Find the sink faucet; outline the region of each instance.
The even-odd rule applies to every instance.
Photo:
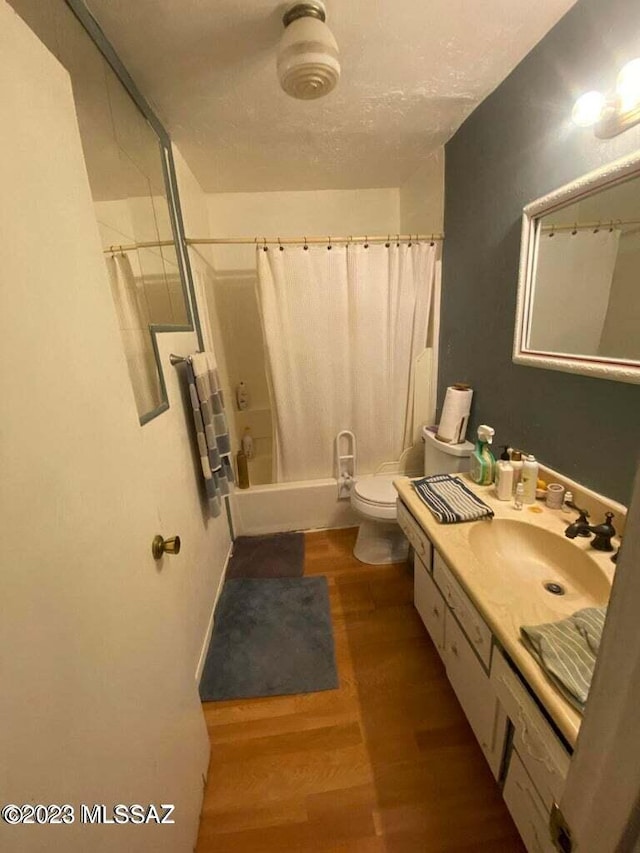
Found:
[[[588,536],[593,533],[594,537],[590,544],[595,550],[606,551],[614,551],[610,540],[617,534],[611,522],[614,516],[611,512],[605,513],[605,519],[601,524],[594,526],[589,525],[588,521],[589,515],[588,511],[572,506],[579,513],[579,517],[566,528],[565,533],[566,537],[573,539],[577,536]]]

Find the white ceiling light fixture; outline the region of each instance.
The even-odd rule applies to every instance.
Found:
[[[285,28],[278,50],[277,67],[281,87],[288,95],[300,99],[308,100],[323,97],[332,91],[336,86],[340,76],[339,52],[337,43],[330,29],[326,24],[326,8],[322,0],[305,0],[291,5],[284,14],[283,21]]]

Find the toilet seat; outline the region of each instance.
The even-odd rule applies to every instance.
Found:
[[[358,479],[352,489],[351,498],[352,506],[363,515],[382,520],[396,520],[396,503],[397,493],[393,485],[393,481],[398,475],[393,473],[392,475],[366,476]]]

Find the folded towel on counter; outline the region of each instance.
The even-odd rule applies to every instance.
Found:
[[[596,607],[594,608],[586,608],[575,613],[571,618],[573,619],[577,629],[584,637],[596,656],[599,651],[602,633],[606,616],[606,607]]]
[[[493,517],[494,513],[492,509],[479,498],[458,478],[447,474],[438,474],[411,481],[418,495],[428,507],[439,522],[444,523],[455,523]]]
[[[520,630],[525,644],[545,671],[558,686],[571,704],[580,711],[584,710],[588,696],[606,615],[606,607],[600,608],[586,608],[561,621],[535,626],[522,626]]]

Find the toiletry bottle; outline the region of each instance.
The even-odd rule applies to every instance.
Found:
[[[241,381],[236,389],[236,399],[238,410],[244,410],[248,409],[249,405],[249,399],[248,390],[245,382]]]
[[[527,455],[523,461],[522,473],[522,477],[521,481],[524,487],[523,503],[528,504],[534,504],[536,497],[536,492],[539,467],[534,455]]]
[[[516,486],[514,500],[514,509],[518,510],[522,510],[523,506],[524,486],[522,482],[519,482]]]
[[[237,484],[240,489],[245,489],[250,487],[248,464],[247,458],[242,451],[238,451],[236,459],[237,459],[237,466],[238,480]]]
[[[493,482],[495,474],[495,459],[489,447],[496,431],[488,425],[480,425],[478,429],[476,446],[471,459],[470,475],[472,480],[478,484],[483,485],[489,485]]]
[[[514,470],[510,460],[501,458],[496,464],[495,480],[496,486],[496,495],[499,500],[507,501],[511,499],[513,495],[513,484]]]
[[[517,486],[521,479],[523,463],[522,460],[522,452],[518,450],[512,450],[511,457],[511,463],[514,470],[513,481],[513,488],[514,494]]]
[[[246,427],[243,434],[241,442],[242,451],[248,460],[254,457],[254,445],[253,438],[250,431],[250,427]]]
[[[565,491],[561,508],[561,511],[565,513],[570,513],[574,511],[571,505],[573,502],[573,495],[571,491]]]

